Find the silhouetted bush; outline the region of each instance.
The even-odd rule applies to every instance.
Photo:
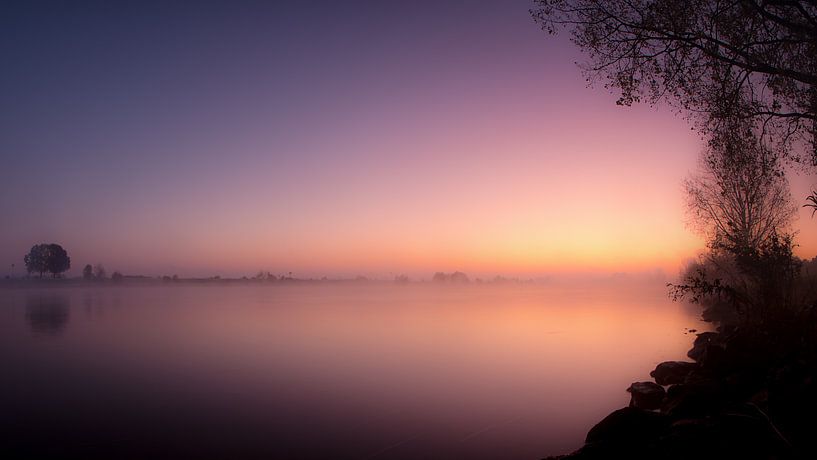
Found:
[[[748,248],[738,252],[722,250],[712,250],[698,261],[687,267],[680,284],[671,285],[671,294],[675,299],[686,298],[707,308],[705,319],[720,321],[735,319],[752,322],[764,322],[776,316],[788,316],[802,310],[815,300],[812,284],[814,273],[804,278],[802,261],[792,254],[793,245],[790,236],[780,237],[775,235],[757,248]]]

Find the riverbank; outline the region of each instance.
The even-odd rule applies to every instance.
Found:
[[[650,374],[652,380],[633,383],[627,390],[632,394],[629,406],[612,412],[588,432],[585,445],[572,454],[548,458],[553,459],[576,460],[623,458],[632,459],[698,459],[705,458],[778,459],[817,458],[817,440],[813,437],[817,430],[817,335],[815,329],[817,314],[813,309],[786,320],[753,328],[722,325],[715,332],[699,333],[687,355],[692,361],[660,363]]]

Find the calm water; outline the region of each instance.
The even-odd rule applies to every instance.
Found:
[[[0,289],[0,451],[30,458],[102,457],[109,458],[474,458],[535,459],[580,447],[587,430],[610,411],[628,404],[627,386],[634,380],[643,380],[658,361],[683,358],[693,339],[684,328],[702,328],[693,309],[667,301],[665,287],[626,287],[468,286],[459,288],[422,285],[202,286],[154,286]]]

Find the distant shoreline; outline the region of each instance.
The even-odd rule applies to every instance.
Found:
[[[0,280],[0,287],[82,287],[168,285],[229,285],[233,284],[266,286],[283,285],[330,284],[399,284],[392,281],[380,280],[332,279],[300,279],[296,278],[272,281],[246,278],[180,278],[167,280],[160,277],[136,276],[125,276],[124,279],[115,281],[109,279],[88,281],[81,278],[64,278],[60,279],[44,278],[27,278],[5,279]],[[411,284],[425,283],[430,284],[430,282],[415,281]]]
[[[272,279],[267,278],[263,279],[243,277],[237,278],[214,277],[204,278],[188,278],[161,276],[126,275],[118,279],[95,279],[89,280],[78,277],[63,278],[37,277],[0,278],[0,288],[90,287],[153,286],[195,285],[212,285],[217,286],[234,285],[257,286],[332,285],[376,285],[403,286],[412,285],[462,287],[475,286],[556,286],[588,288],[606,286],[666,286],[665,281],[656,279],[646,279],[637,276],[629,277],[615,276],[583,279],[559,278],[554,277],[531,279],[506,278],[498,277],[486,280],[478,278],[464,282],[450,281],[441,281],[430,279],[375,279],[362,277],[348,278],[306,278],[284,277]]]

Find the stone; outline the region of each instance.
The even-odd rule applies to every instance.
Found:
[[[668,424],[668,419],[663,415],[655,412],[642,410],[636,407],[626,407],[615,411],[610,414],[592,428],[588,433],[586,439],[586,443],[623,443],[630,444],[652,440],[658,437]]]
[[[654,410],[660,407],[665,395],[665,390],[661,385],[651,382],[634,382],[627,390],[631,395],[630,406],[646,410]]]
[[[649,375],[654,378],[656,383],[660,385],[672,385],[682,383],[685,381],[686,377],[698,367],[696,363],[691,362],[673,361],[667,361],[659,364]]]
[[[793,458],[782,440],[776,436],[768,423],[761,418],[748,413],[720,413],[709,417],[681,419],[673,423],[662,440],[666,450],[673,453],[675,458],[706,458],[729,459],[733,458],[750,459]]]
[[[718,410],[721,404],[722,392],[720,387],[716,382],[710,381],[702,381],[692,384],[688,383],[672,385],[667,390],[666,396],[661,408],[662,412],[674,418],[685,417],[700,417],[712,414]]]
[[[695,361],[699,361],[708,346],[715,343],[719,338],[721,334],[714,332],[704,332],[698,334],[693,344],[693,348],[688,351],[687,356]]]

